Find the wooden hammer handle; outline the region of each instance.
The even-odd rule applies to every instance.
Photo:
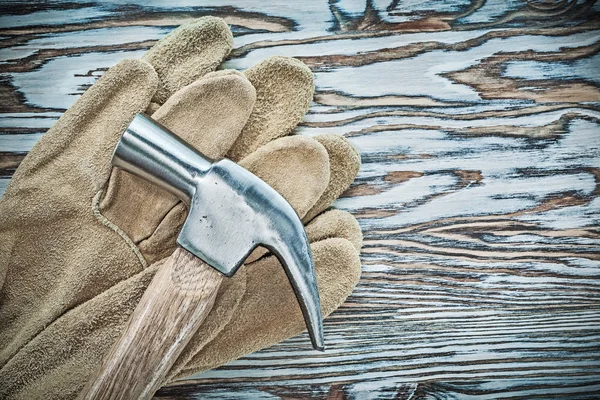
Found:
[[[180,354],[212,308],[222,279],[222,274],[179,246],[164,264],[160,267],[132,315],[125,330],[105,358],[100,368],[80,394],[78,399],[150,399],[164,382],[165,377]]]

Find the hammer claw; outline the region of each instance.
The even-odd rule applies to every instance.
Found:
[[[312,256],[306,235],[302,231],[303,240],[297,240],[290,242],[286,242],[283,246],[279,244],[273,245],[264,245],[277,257],[284,268],[290,282],[300,305],[313,348],[320,351],[324,351],[324,340],[319,293],[317,287],[316,276],[313,268],[305,268],[313,265]]]

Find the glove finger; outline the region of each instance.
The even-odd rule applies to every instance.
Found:
[[[49,178],[44,172],[52,173],[55,185],[41,185],[40,190],[44,187],[54,190],[62,179],[84,178],[86,187],[79,187],[77,193],[91,194],[89,190],[97,191],[110,170],[110,157],[120,135],[136,113],[144,110],[156,90],[158,80],[156,74],[149,64],[136,60],[124,60],[110,69],[69,108],[46,134],[34,146],[15,173],[5,193],[9,195],[14,183],[25,184],[29,179],[40,182]],[[38,168],[51,162],[66,173],[56,176],[56,170]],[[82,159],[87,160],[85,164],[80,163]]]
[[[252,110],[256,99],[256,92],[252,85],[240,72],[233,70],[226,70],[209,73],[201,79],[172,96],[167,103],[152,115],[154,119],[173,131],[179,136],[205,155],[214,159],[223,157],[238,137]]]
[[[313,139],[302,136],[293,136],[275,140],[241,161],[240,164],[261,178],[279,192],[294,208],[299,215],[304,215],[315,203],[325,190],[329,177],[329,164],[327,152],[323,146]],[[146,259],[150,262],[161,259],[172,253],[176,245],[176,240],[179,230],[185,219],[186,211],[184,204],[179,204],[169,212],[149,238],[140,242],[138,247]],[[266,253],[265,249],[259,248],[248,257],[247,262],[251,262]]]
[[[351,242],[357,251],[361,251],[363,236],[357,220],[352,214],[346,211],[336,209],[332,209],[320,215],[312,221],[306,227],[306,232],[310,242],[316,242],[335,237],[346,239]]]
[[[214,368],[247,354],[269,346],[305,331],[306,327],[298,302],[282,267],[276,257],[271,256],[244,267],[247,275],[246,290],[229,323],[209,342],[184,365],[176,364],[169,375],[168,382],[206,370]],[[360,276],[360,254],[349,240],[339,237],[333,237],[311,243],[320,296],[323,316],[327,316],[341,305],[354,288]],[[358,231],[350,234],[351,238],[360,235],[360,230],[355,226]]]
[[[212,158],[221,158],[238,136],[250,113],[255,99],[255,90],[242,74],[235,72],[215,72],[176,92],[152,117],[171,130],[204,154]],[[100,204],[100,209],[103,215],[119,227],[137,244],[151,235],[160,222],[179,201],[176,197],[158,187],[119,169],[115,168],[111,175],[105,197]]]
[[[285,197],[300,216],[304,216],[320,197],[323,193],[329,181],[329,159],[326,149],[319,143],[311,138],[303,136],[291,136],[277,139],[260,148],[240,161],[239,164],[257,175]]]
[[[227,157],[235,161],[242,159],[272,140],[290,134],[307,112],[313,97],[314,89],[313,75],[309,68],[300,61],[292,58],[276,56],[266,59],[244,72],[257,91],[257,100],[251,115],[241,134],[229,152]]]
[[[324,134],[313,138],[325,147],[329,155],[330,171],[330,178],[328,186],[323,194],[303,219],[304,222],[310,221],[317,215],[329,207],[350,185],[354,180],[360,168],[361,162],[359,153],[354,148],[347,139],[340,135]]]
[[[162,104],[177,91],[217,68],[229,53],[233,45],[233,36],[227,24],[220,18],[208,16],[200,18],[195,22],[183,25],[176,29],[158,42],[143,56],[143,60],[149,62],[157,72],[160,79],[159,87],[152,101]]]

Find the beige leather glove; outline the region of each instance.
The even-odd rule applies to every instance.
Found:
[[[289,136],[309,106],[313,91],[312,74],[301,62],[287,58],[273,57],[244,72],[215,71],[232,47],[232,36],[226,24],[220,19],[208,17],[179,28],[155,45],[141,60],[126,60],[114,66],[72,106],[36,145],[19,167],[0,202],[0,398],[74,398],[117,338],[163,258],[173,252],[178,231],[186,215],[185,206],[170,194],[110,166],[110,156],[119,137],[136,112],[145,111],[211,158],[229,156],[276,188],[305,219],[315,262],[324,315],[328,315],[344,301],[358,280],[360,269],[358,253],[362,238],[357,222],[349,213],[333,210],[311,219],[329,206],[353,180],[359,166],[359,156],[343,138],[329,134],[318,137]],[[304,322],[295,297],[284,272],[275,257],[265,256],[241,268],[233,278],[224,281],[212,312],[173,367],[167,381],[209,369],[304,331]]]

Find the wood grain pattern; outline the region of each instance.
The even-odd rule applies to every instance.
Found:
[[[142,400],[152,398],[184,349],[212,309],[223,275],[184,249],[179,247],[159,267],[155,275],[129,320],[124,331],[107,354],[96,374],[78,396],[79,400],[126,400],[135,399]]]
[[[0,187],[4,186],[22,157],[71,103],[109,67],[125,57],[136,57],[179,23],[206,14],[220,15],[233,25],[236,45],[225,67],[243,69],[270,55],[295,56],[308,64],[316,74],[316,99],[298,133],[309,135],[332,133],[345,135],[362,153],[363,166],[355,183],[335,205],[356,215],[366,235],[362,278],[351,298],[324,323],[328,349],[324,355],[306,349],[307,336],[295,338],[158,391],[158,397],[222,399],[322,398],[337,399],[390,398],[405,399],[598,398],[600,391],[600,91],[600,6],[592,0],[452,0],[267,2],[210,0],[204,3],[140,1],[95,3],[58,1],[45,3],[2,2],[0,21]]]

